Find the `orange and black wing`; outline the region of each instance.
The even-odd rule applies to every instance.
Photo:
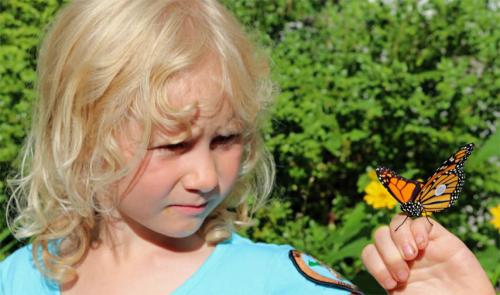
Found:
[[[415,200],[421,203],[426,211],[437,212],[452,206],[457,199],[465,180],[465,175],[463,171],[463,166],[465,161],[472,152],[475,145],[471,143],[463,146],[441,165],[436,171],[425,183]]]
[[[461,167],[456,169],[440,173],[433,178],[433,181],[425,184],[414,201],[420,202],[426,212],[438,212],[447,208],[451,207],[458,198],[464,183],[465,177]]]
[[[465,161],[473,151],[474,146],[473,142],[465,145],[460,148],[452,155],[445,161],[442,164],[436,171],[425,183],[430,183],[434,181],[438,177],[445,172],[457,169],[462,169]]]
[[[424,184],[418,181],[406,179],[395,172],[387,168],[383,167],[376,168],[376,172],[379,180],[382,184],[387,190],[398,202],[403,204],[414,200]]]

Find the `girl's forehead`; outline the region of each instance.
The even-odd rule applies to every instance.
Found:
[[[207,108],[207,112],[211,108],[217,108],[221,107],[223,101],[227,101],[229,97],[222,82],[222,73],[219,65],[214,58],[207,57],[197,64],[181,71],[172,76],[167,84],[167,93],[170,104],[177,108],[182,108],[187,105],[190,105],[194,103],[198,104],[201,108]]]
[[[213,83],[194,83],[191,80],[186,86],[181,83],[169,90],[169,103],[177,110],[194,108],[194,113],[190,120],[193,125],[192,127],[207,124],[212,124],[223,125],[236,120],[237,115],[231,105],[231,101],[227,94],[219,87]]]
[[[216,132],[234,131],[239,129],[243,127],[242,121],[235,112],[229,103],[227,99],[223,98],[218,105],[199,105],[199,115],[195,117],[192,123],[191,128],[193,132],[200,131]]]
[[[207,107],[198,107],[199,110],[196,115],[192,117],[188,125],[185,124],[179,125],[174,128],[169,128],[165,126],[158,126],[153,129],[152,136],[153,141],[164,140],[184,140],[187,138],[199,137],[203,134],[209,135],[214,134],[240,132],[243,127],[242,121],[237,117],[228,103],[224,102],[216,113],[213,108]],[[208,112],[207,109],[211,109]]]
[[[168,118],[172,119],[177,122],[172,124],[159,118],[156,127],[168,133],[178,133],[187,128],[193,132],[197,130],[203,129],[207,131],[212,130],[231,130],[243,128],[242,120],[243,116],[239,113],[237,108],[235,108],[238,104],[232,96],[232,87],[228,81],[224,79],[225,75],[223,73],[220,59],[214,54],[206,54],[195,62],[194,64],[178,71],[173,74],[166,80],[165,87],[164,97],[157,96],[158,102],[159,113]]]

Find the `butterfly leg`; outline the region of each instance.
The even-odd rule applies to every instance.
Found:
[[[409,217],[410,216],[406,216],[402,223],[395,229],[395,232],[402,226]]]
[[[425,210],[424,208],[423,210],[425,214],[425,216],[430,225],[433,226],[433,225],[428,218],[428,214],[429,215]]]

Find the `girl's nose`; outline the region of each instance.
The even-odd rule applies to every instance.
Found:
[[[198,191],[202,193],[206,193],[210,192],[215,189],[218,185],[218,180],[217,165],[210,152],[202,152],[196,157],[190,157],[190,163],[186,163],[188,171],[184,177],[183,182],[184,188],[187,190],[193,190]]]

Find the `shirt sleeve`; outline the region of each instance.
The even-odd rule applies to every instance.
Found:
[[[6,293],[4,286],[6,281],[4,277],[5,271],[4,272],[5,264],[4,262],[0,262],[0,295],[2,295]]]
[[[0,263],[0,295],[2,295],[13,294],[12,289],[13,281],[13,272],[12,265],[15,264],[16,256],[15,252],[9,256],[2,261]]]
[[[53,295],[59,293],[59,288],[56,283],[48,280],[39,272],[34,263],[32,256],[31,246],[26,246],[17,250],[2,261],[0,263],[0,295],[16,295],[20,294],[27,295]]]

